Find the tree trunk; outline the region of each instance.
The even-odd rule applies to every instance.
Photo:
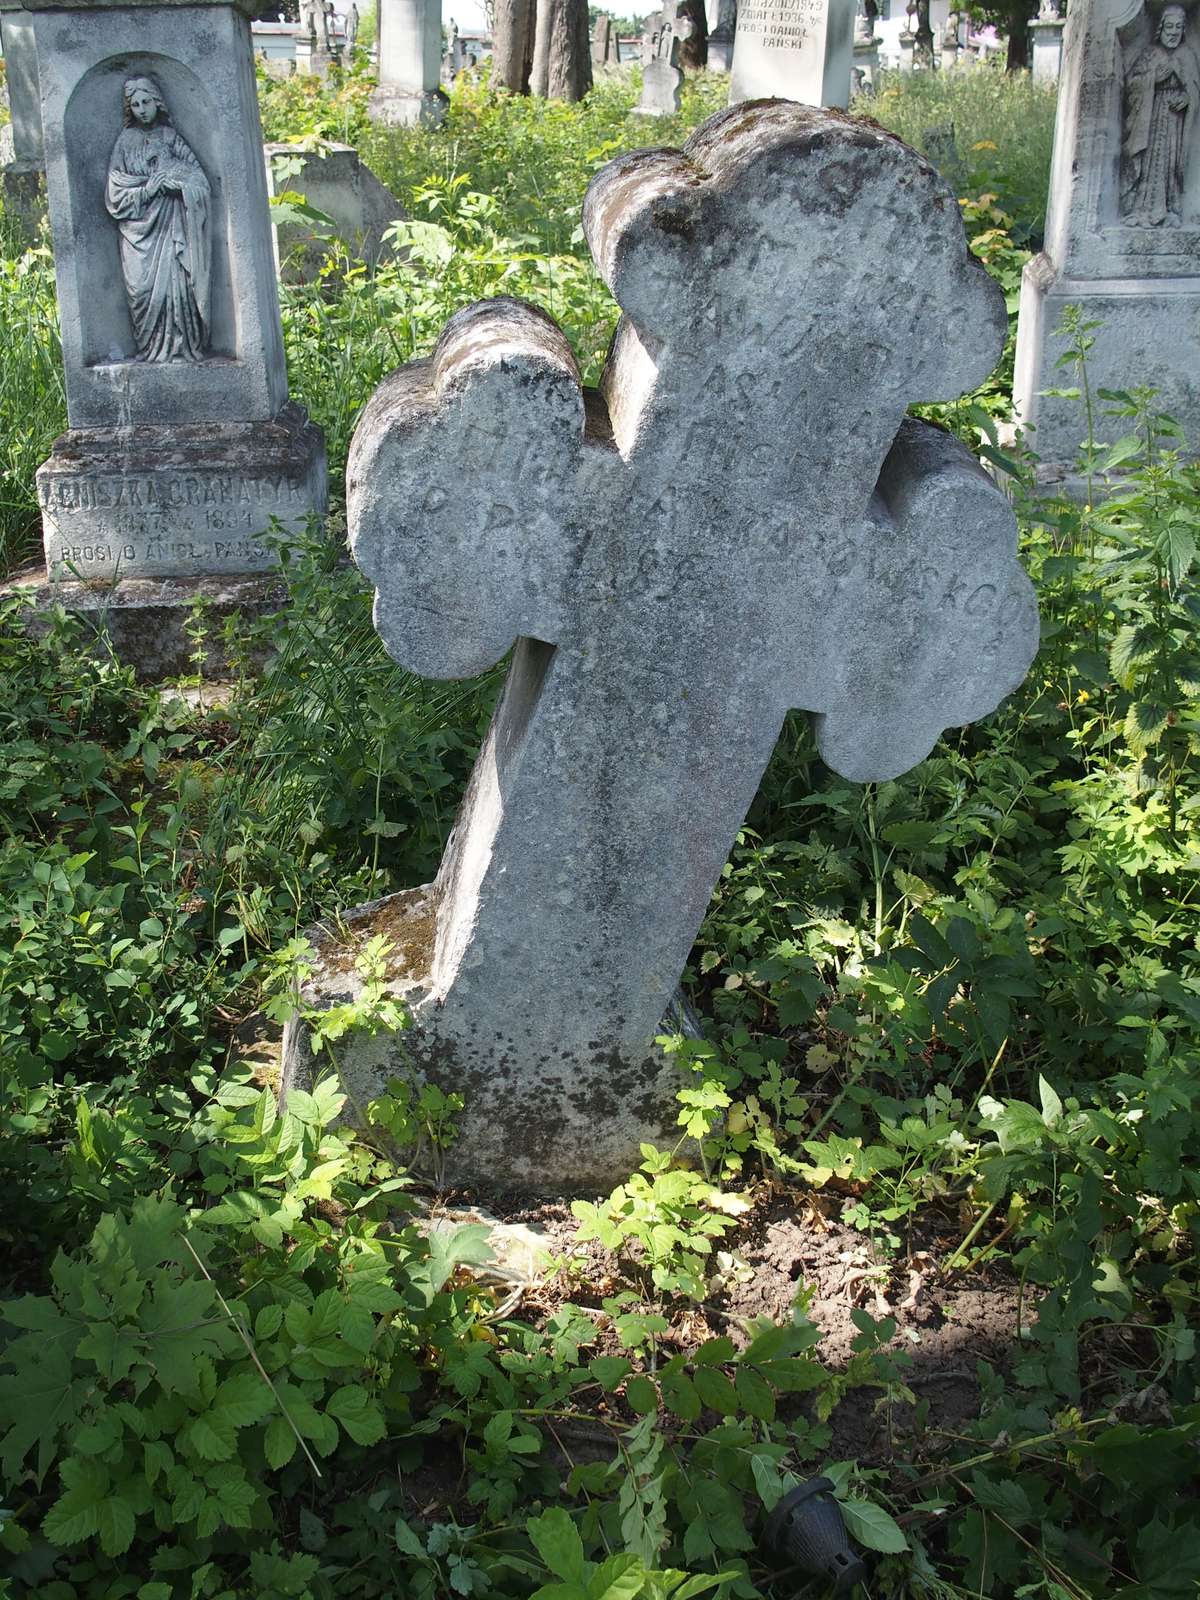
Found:
[[[530,86],[531,94],[568,101],[580,101],[592,86],[592,71],[587,0],[537,0],[536,32]]]
[[[534,0],[495,0],[493,27],[493,47],[491,61],[491,82],[519,94],[529,93],[534,31]]]
[[[1028,23],[1030,18],[1030,10],[1022,7],[1016,7],[1013,11],[1009,27],[1006,66],[1006,70],[1010,73],[1026,69],[1029,65],[1030,44]]]
[[[678,11],[689,18],[693,25],[691,36],[680,41],[677,64],[685,71],[699,71],[707,65],[707,20],[704,0],[682,0]]]

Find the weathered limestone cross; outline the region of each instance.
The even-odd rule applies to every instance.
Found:
[[[367,1046],[346,1063],[361,1095],[409,1058],[468,1101],[451,1168],[457,1177],[549,1188],[610,1183],[637,1162],[637,1142],[672,1128],[670,1070],[653,1048],[708,901],[790,707],[812,710],[824,760],[853,780],[888,779],[925,757],[944,728],[982,717],[1023,678],[1038,632],[1032,588],[1015,559],[1015,524],[1004,497],[952,437],[903,417],[909,402],[953,397],[985,378],[1002,346],[1006,318],[1000,292],[968,254],[955,198],[919,156],[879,129],[782,101],[744,104],[710,119],[681,150],[649,150],[618,159],[595,178],[584,204],[584,228],[597,265],[623,311],[598,393],[583,391],[567,340],[544,313],[509,299],[478,303],[447,324],[433,357],[392,374],[366,409],[350,455],[349,505],[353,555],[376,588],[376,625],[391,655],[416,673],[443,679],[478,674],[517,644],[506,686],[434,888],[384,906],[410,966],[417,1020],[395,1047]],[[314,988],[332,998],[344,980],[325,975]]]

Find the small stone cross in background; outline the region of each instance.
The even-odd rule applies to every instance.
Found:
[[[639,1139],[673,1137],[672,1071],[654,1047],[695,935],[790,707],[811,710],[823,759],[852,780],[890,779],[923,759],[944,728],[981,718],[1023,679],[1038,639],[1034,591],[1015,558],[1015,521],[1004,497],[954,437],[904,417],[909,402],[953,397],[984,380],[1002,349],[1006,316],[1001,292],[968,254],[955,198],[928,164],[885,131],[775,100],[740,105],[709,120],[681,150],[648,150],[617,159],[594,179],[584,205],[585,236],[623,312],[598,392],[584,391],[567,340],[544,313],[510,299],[479,303],[451,319],[431,359],[406,366],[383,383],[360,422],[348,468],[353,555],[376,589],[376,625],[391,655],[418,674],[445,679],[481,673],[516,643],[511,671],[434,887],[386,902],[393,930],[410,917],[408,984],[415,1024],[395,1041],[350,1050],[344,1070],[358,1099],[411,1062],[467,1099],[449,1170],[458,1179],[549,1189],[604,1187],[636,1165]],[[309,998],[330,1004],[348,985],[336,960],[317,979]],[[293,1029],[287,1072],[304,1072],[304,1044]],[[370,907],[350,926],[373,931]],[[413,957],[427,932],[428,965]]]

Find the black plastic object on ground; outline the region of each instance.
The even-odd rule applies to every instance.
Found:
[[[798,1485],[780,1500],[768,1518],[764,1536],[766,1545],[777,1558],[807,1577],[822,1577],[834,1586],[834,1594],[848,1594],[855,1584],[866,1579],[868,1570],[861,1558],[852,1551],[839,1506],[832,1493],[833,1485],[829,1478],[819,1477]]]

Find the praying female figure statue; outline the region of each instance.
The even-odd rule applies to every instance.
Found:
[[[195,155],[174,127],[158,85],[149,76],[128,79],[123,86],[124,128],[118,136],[109,161],[105,204],[119,229],[121,262],[138,360],[148,362],[203,361],[209,339],[211,286],[210,185]]]
[[[1120,211],[1128,225],[1180,227],[1182,220],[1182,199],[1189,148],[1200,106],[1200,62],[1193,47],[1185,41],[1186,13],[1181,4],[1167,4],[1162,11],[1153,42],[1138,55],[1125,76]]]

